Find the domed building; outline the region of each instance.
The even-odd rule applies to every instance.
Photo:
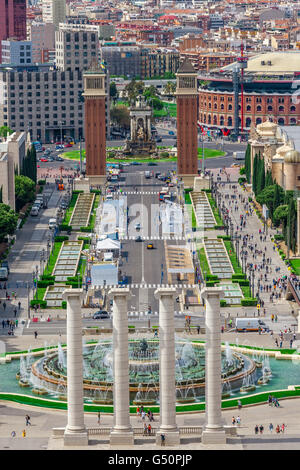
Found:
[[[271,170],[273,179],[286,190],[300,190],[300,153],[295,147],[295,141],[284,129],[277,124],[268,119],[255,127],[253,126],[250,131],[250,137],[249,142],[251,149],[251,176],[253,173],[253,164],[255,155],[259,155],[264,158],[265,166],[265,170]]]

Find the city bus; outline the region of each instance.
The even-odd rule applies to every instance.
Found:
[[[33,144],[35,148],[36,152],[42,152],[43,150],[41,142],[37,141],[36,141],[34,142],[33,143]]]

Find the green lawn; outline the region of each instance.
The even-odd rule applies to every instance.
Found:
[[[300,259],[291,259],[290,262],[293,269],[295,271],[296,275],[300,275]]]
[[[228,253],[233,269],[235,274],[243,274],[242,268],[241,267],[238,263],[236,257],[235,251],[232,242],[229,240],[224,240],[224,244]]]
[[[223,226],[224,224],[222,219],[219,213],[219,211],[217,207],[216,202],[212,196],[211,193],[206,193],[214,216],[216,221],[216,224],[219,226]]]
[[[48,275],[52,275],[52,272],[54,268],[60,250],[63,242],[56,242],[55,241],[54,246],[52,253],[51,253],[46,267],[43,274]]]
[[[154,160],[149,156],[148,158],[146,157],[133,156],[131,157],[126,157],[119,159],[107,157],[107,163],[118,163],[127,162],[131,160],[134,161],[138,161],[142,163],[147,163]],[[224,156],[225,152],[216,149],[204,148],[204,159],[215,158]],[[79,150],[72,150],[74,151],[66,152],[62,154],[63,158],[73,160],[80,160]],[[166,158],[155,159],[156,162],[177,161],[177,157],[168,157]],[[202,148],[198,148],[198,159],[202,159]],[[85,150],[82,151],[83,156],[85,156]],[[110,149],[108,146],[107,148],[108,152]],[[172,147],[166,147],[167,149]]]
[[[69,205],[62,223],[63,224],[69,225],[70,220],[76,203],[78,196],[78,194],[74,193],[76,194],[73,194]]]
[[[206,273],[206,275],[211,275],[211,274],[208,262],[206,256],[204,246],[197,251],[198,252],[198,256],[200,263],[200,265],[203,276],[204,278],[204,273]]]
[[[177,103],[163,102],[164,106],[164,108],[160,110],[153,110],[153,116],[156,117],[165,117],[169,116],[172,117],[176,117],[177,115]]]

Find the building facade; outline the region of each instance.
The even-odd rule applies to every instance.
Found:
[[[74,28],[70,25],[60,25],[59,29],[55,34],[56,65],[59,70],[87,70],[93,60],[95,60],[99,55],[99,48],[98,29],[96,26],[88,29],[85,28],[85,25],[80,25],[82,29]]]
[[[49,60],[49,52],[54,51],[55,47],[55,25],[52,23],[48,23],[32,22],[29,30],[30,38],[32,45],[32,60],[34,64],[39,63],[47,63]]]
[[[42,16],[43,22],[48,23],[53,23],[55,26],[56,31],[59,27],[59,23],[64,23],[66,19],[66,0],[42,0]]]
[[[252,125],[257,125],[263,122],[268,118],[280,125],[299,125],[300,117],[300,102],[297,90],[300,84],[298,76],[300,59],[300,52],[287,52],[285,53],[270,53],[257,56],[250,59],[244,73],[243,86],[243,101],[241,93],[241,87],[239,83],[239,100],[238,104],[239,128],[249,132]],[[230,64],[221,71],[210,75],[199,75],[200,84],[199,89],[199,120],[201,124],[214,127],[226,127],[230,129],[234,128],[235,95],[232,71],[234,64]]]
[[[32,45],[31,41],[22,41],[6,40],[2,40],[1,44],[2,54],[2,64],[23,65],[28,65],[32,64]]]
[[[2,190],[2,197],[3,203],[8,204],[15,211],[15,172],[19,173],[25,157],[26,145],[26,133],[22,132],[14,132],[13,134],[9,135],[5,141],[0,143],[0,187]]]
[[[251,150],[251,182],[253,173],[253,166],[255,155],[261,155],[264,159],[265,167],[265,171],[271,170],[273,180],[277,182],[280,186],[286,190],[296,191],[300,191],[300,161],[299,142],[291,136],[291,128],[284,128],[273,122],[267,120],[260,124],[251,128],[249,142]]]
[[[105,62],[110,75],[123,76],[130,78],[141,76],[141,54],[140,47],[131,43],[105,42],[100,48],[101,59]]]
[[[0,0],[0,64],[1,62],[1,41],[9,38],[13,38],[19,40],[26,40],[26,0]]]
[[[0,69],[0,126],[5,125],[18,132],[30,132],[33,141],[52,142],[58,141],[65,136],[69,136],[78,139],[83,136],[84,118],[83,102],[80,100],[83,89],[82,71],[61,71],[39,66],[21,70],[15,69],[9,71]]]
[[[149,50],[149,48],[141,48],[141,66],[140,71],[142,79],[157,77],[161,77],[168,73],[176,74],[179,66],[179,55],[178,51],[174,50],[164,49],[159,49]]]

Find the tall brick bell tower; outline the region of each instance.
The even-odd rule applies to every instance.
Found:
[[[105,108],[106,100],[106,72],[100,65],[94,62],[88,71],[84,72],[84,92],[83,94],[85,102],[85,138],[86,160],[86,176],[89,180],[89,185],[104,185],[106,178],[106,112]]]
[[[198,175],[198,149],[197,126],[197,117],[198,113],[197,106],[197,73],[188,59],[185,59],[179,67],[177,74],[177,86],[176,90],[177,102],[177,174],[182,177],[185,187],[193,187],[194,177]]]

